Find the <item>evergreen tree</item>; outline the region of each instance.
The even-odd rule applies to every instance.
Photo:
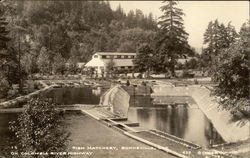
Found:
[[[177,2],[172,0],[170,1],[165,1],[163,2],[168,3],[160,8],[164,12],[163,15],[159,18],[162,20],[157,23],[160,25],[160,30],[157,36],[158,40],[156,44],[156,48],[157,56],[161,66],[158,70],[164,72],[166,72],[169,68],[173,77],[174,75],[175,77],[175,65],[177,64],[176,60],[185,54],[191,54],[192,52],[189,45],[187,41],[188,37],[188,33],[185,32],[184,27],[183,20],[182,16],[184,15],[183,10],[176,7],[177,3]]]
[[[7,32],[6,25],[9,23],[5,21],[7,20],[6,19],[2,17],[1,19],[0,17],[0,46],[1,50],[8,50],[7,49],[7,42],[10,41],[10,38],[8,37],[7,36],[9,32],[8,30]],[[1,51],[1,54],[4,55],[7,53],[5,52],[3,52]]]
[[[8,38],[7,36],[9,32],[8,30],[7,32],[6,25],[9,23],[7,23],[5,18],[0,18],[0,58],[1,56],[0,61],[1,59],[0,65],[1,63],[0,67],[3,72],[4,70],[2,69],[6,69],[5,68],[9,55],[7,47],[7,44],[10,40],[9,36]]]
[[[40,53],[38,57],[37,64],[40,71],[40,72],[44,74],[49,73],[50,69],[49,63],[50,65],[49,58],[49,57],[47,49],[44,47],[42,47],[40,51]]]
[[[8,30],[7,32],[6,25],[9,23],[7,23],[5,18],[1,17],[0,20],[0,98],[3,98],[7,96],[7,93],[9,89],[8,77],[9,67],[9,62],[11,58],[11,57],[8,50],[7,44],[10,40],[9,36],[8,38],[7,36],[9,32]]]
[[[135,16],[135,14],[133,10],[130,10],[128,13],[127,17],[125,23],[126,21],[126,23],[129,28],[133,28],[136,27]]]
[[[138,50],[137,53],[136,57],[133,61],[134,64],[137,70],[135,70],[141,73],[146,71],[148,72],[147,76],[149,76],[150,67],[151,69],[153,66],[153,50],[150,46],[149,44],[143,44],[145,45],[141,45]]]
[[[63,75],[66,69],[66,64],[65,66],[66,61],[62,56],[61,54],[57,54],[54,58],[54,64],[52,66],[54,74],[61,74]]]
[[[72,46],[71,53],[70,52],[71,56],[68,61],[67,64],[68,62],[68,69],[69,73],[75,74],[77,72],[78,68],[77,62],[78,63],[80,59],[79,60],[80,56],[80,52],[81,53],[79,49],[74,46],[73,48]]]
[[[204,47],[203,53],[210,57],[209,58],[208,65],[211,66],[212,64],[212,60],[216,58],[214,57],[217,56],[220,48],[219,47],[219,25],[218,20],[215,20],[215,22],[211,21],[209,22],[208,27],[205,32],[204,35],[204,40],[203,44],[207,45],[205,49]]]
[[[239,36],[239,35],[236,31],[234,26],[231,25],[231,22],[229,22],[226,28],[227,36],[228,34],[227,40],[228,48],[231,44],[235,43]]]
[[[213,21],[209,22],[208,27],[206,30],[206,32],[204,34],[204,42],[203,42],[206,46],[203,51],[202,53],[210,58],[209,59],[207,62],[208,67],[210,67],[216,64],[216,56],[218,56],[221,50],[227,48],[233,43],[235,42],[238,36],[237,32],[236,32],[234,27],[232,26],[230,22],[229,22],[227,27],[223,24],[219,24],[218,20]]]

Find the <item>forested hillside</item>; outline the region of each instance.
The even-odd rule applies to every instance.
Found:
[[[108,2],[100,1],[10,1],[2,2],[2,16],[6,17],[8,22],[8,29],[10,30],[11,46],[15,52],[21,51],[21,60],[23,67],[27,73],[32,73],[41,70],[44,72],[48,72],[53,68],[53,63],[78,62],[85,62],[89,60],[94,51],[110,51],[135,52],[139,45],[145,43],[150,42],[153,38],[157,29],[157,25],[152,14],[146,15],[140,10],[131,11],[126,15],[120,5],[116,10],[112,10]],[[18,48],[20,44],[22,48]]]

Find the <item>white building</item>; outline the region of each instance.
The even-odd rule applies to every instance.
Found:
[[[137,53],[130,53],[112,52],[96,52],[92,57],[92,58],[85,66],[88,68],[92,67],[95,68],[95,69],[98,74],[102,74],[102,73],[107,71],[107,65],[111,62],[113,62],[113,68],[119,70],[133,70],[134,66],[133,61],[131,61],[135,58],[136,54]]]

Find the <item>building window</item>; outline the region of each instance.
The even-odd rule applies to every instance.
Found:
[[[94,58],[98,58],[98,55],[94,55]]]
[[[119,55],[118,54],[117,59],[121,59],[121,55]]]
[[[125,67],[123,66],[120,67],[121,69],[125,69]]]
[[[108,57],[106,55],[102,55],[102,58],[105,59]]]
[[[126,55],[123,57],[126,59],[128,59],[128,56]]]

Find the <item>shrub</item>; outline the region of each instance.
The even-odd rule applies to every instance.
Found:
[[[10,128],[15,134],[15,136],[18,141],[15,143],[17,147],[18,152],[24,151],[29,152],[58,152],[65,151],[67,146],[69,134],[65,129],[65,126],[62,121],[62,114],[56,109],[56,105],[50,101],[52,100],[42,98],[38,98],[32,99],[24,106],[24,113],[20,114],[17,121],[10,124]],[[55,158],[63,156],[57,155]]]
[[[5,78],[1,78],[0,81],[0,100],[2,98],[6,98],[8,94],[9,89],[10,91],[10,86],[8,82]]]

